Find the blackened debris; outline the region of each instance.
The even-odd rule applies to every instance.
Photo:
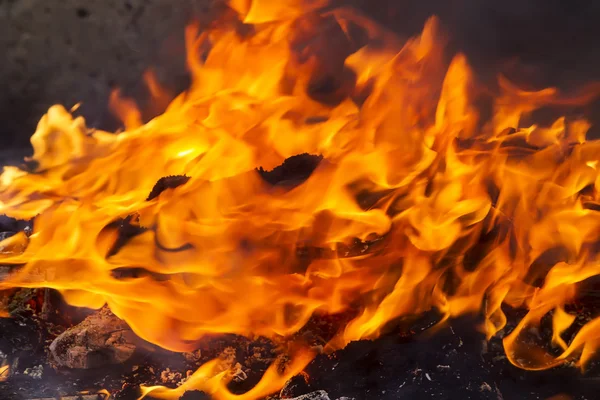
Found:
[[[116,225],[118,228],[118,236],[110,251],[108,252],[107,257],[109,257],[115,254],[132,238],[146,231],[147,229],[139,225],[137,215],[130,215],[123,219],[119,219],[110,225]]]
[[[14,218],[10,217],[6,215],[0,215],[0,232],[12,233],[14,234],[18,232],[22,231],[29,235],[33,228],[33,220],[18,220]],[[6,237],[12,236],[9,233]]]
[[[343,349],[328,355],[324,354],[318,355],[304,370],[308,377],[311,390],[326,390],[332,400],[346,397],[355,399],[406,400],[435,398],[447,400],[472,399],[492,400],[505,399],[546,399],[559,394],[568,394],[570,399],[595,398],[594,392],[599,390],[600,384],[597,379],[600,364],[596,361],[592,362],[587,373],[583,374],[575,368],[560,367],[544,371],[526,371],[513,366],[507,360],[500,335],[487,343],[483,335],[473,328],[481,323],[480,319],[469,317],[461,317],[433,332],[413,333],[412,329],[404,334],[400,331],[390,332],[373,341],[364,340],[350,343]],[[508,312],[509,321],[518,321]],[[509,322],[508,330],[515,328],[513,322]]]
[[[139,225],[139,216],[135,215],[130,215],[123,219],[119,219],[111,224],[112,227],[118,227],[118,237],[107,256],[111,256],[115,254],[132,238],[146,231],[146,228]],[[174,175],[160,178],[154,186],[147,198],[146,201],[152,200],[159,196],[164,190],[171,188],[175,188],[189,182],[190,177],[183,175]]]
[[[128,383],[123,384],[122,388],[114,395],[114,400],[122,400],[137,399],[140,397],[141,393],[139,385],[127,382]]]
[[[270,171],[266,171],[261,167],[256,170],[262,178],[268,183],[272,185],[284,185],[292,183],[300,184],[310,177],[312,173],[323,159],[323,156],[319,155],[312,155],[307,153],[303,153],[288,158],[280,165]]]
[[[152,200],[159,196],[164,190],[171,188],[175,188],[184,184],[189,181],[190,177],[183,175],[173,175],[160,178],[155,185],[149,195],[146,201]]]

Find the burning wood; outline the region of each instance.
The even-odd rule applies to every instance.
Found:
[[[165,113],[144,125],[133,102],[111,96],[127,130],[116,135],[89,129],[62,106],[52,106],[32,137],[31,172],[8,166],[0,178],[0,209],[16,219],[33,220],[33,227],[11,224],[0,243],[0,259],[1,289],[29,288],[36,294],[21,315],[39,328],[39,342],[16,350],[49,348],[52,364],[60,370],[122,366],[144,395],[176,400],[187,392],[200,391],[214,398],[255,400],[274,394],[326,400],[344,395],[328,375],[363,386],[364,396],[414,396],[418,389],[439,390],[439,382],[463,380],[466,370],[477,370],[484,378],[464,382],[464,398],[476,393],[494,399],[502,396],[481,351],[481,336],[467,353],[463,337],[445,332],[451,351],[436,346],[439,356],[415,354],[409,360],[393,351],[416,331],[437,326],[440,338],[445,324],[467,315],[478,315],[495,357],[504,350],[507,362],[524,370],[545,370],[564,365],[591,366],[600,341],[600,316],[588,303],[589,315],[577,311],[582,291],[599,272],[600,193],[599,141],[586,141],[587,121],[560,117],[551,126],[527,125],[524,117],[548,105],[589,103],[598,89],[576,98],[561,98],[553,88],[529,93],[500,78],[491,119],[484,122],[478,99],[491,91],[478,88],[465,57],[459,54],[446,66],[436,18],[428,20],[421,36],[401,46],[387,31],[347,8],[329,10],[321,3],[231,1],[227,16],[202,35],[193,24],[186,31],[192,87],[169,106]],[[202,344],[224,334],[266,339],[277,350],[258,374],[254,373],[250,346],[234,347],[209,359]],[[48,294],[57,290],[67,304],[103,310],[58,334],[67,324],[55,326]],[[376,367],[380,358],[399,365],[403,382],[369,393],[369,372],[356,365]],[[162,347],[169,366],[131,365],[136,347],[133,331],[143,340]],[[53,373],[28,354],[10,354],[26,363],[11,371],[9,380]],[[393,358],[368,347],[371,340],[381,336],[378,349],[392,349]],[[453,376],[455,365],[463,365],[465,371]],[[346,357],[347,365],[330,364]],[[390,332],[400,337],[390,344]]]

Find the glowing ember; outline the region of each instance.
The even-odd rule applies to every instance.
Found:
[[[0,289],[16,287],[57,288],[72,305],[99,308],[105,304],[144,339],[175,351],[192,351],[206,334],[221,333],[275,337],[294,335],[314,313],[337,313],[359,303],[361,311],[328,345],[330,351],[357,339],[375,338],[385,324],[398,317],[418,314],[434,308],[448,318],[468,313],[484,313],[486,335],[493,336],[506,325],[502,305],[528,309],[528,313],[504,342],[511,363],[527,369],[548,368],[571,360],[583,367],[600,344],[600,318],[591,320],[569,341],[561,336],[575,321],[564,307],[574,300],[581,282],[600,274],[597,246],[599,232],[600,141],[586,141],[587,121],[559,118],[549,127],[521,125],[523,117],[546,105],[587,103],[593,95],[561,100],[554,88],[527,93],[501,78],[491,120],[480,119],[475,102],[482,91],[477,89],[465,57],[459,54],[446,66],[435,18],[428,21],[421,36],[399,46],[394,36],[346,8],[319,13],[317,1],[298,7],[294,2],[236,1],[231,4],[249,29],[241,30],[235,21],[227,21],[201,34],[195,25],[187,28],[188,64],[193,80],[190,90],[174,99],[163,114],[144,125],[135,104],[114,94],[111,101],[128,130],[118,134],[89,130],[81,117],[75,118],[61,106],[53,106],[41,120],[31,140],[36,168],[33,174],[8,166],[0,177],[0,212],[22,219],[35,218],[33,235],[18,234],[2,242],[1,263],[25,265],[0,284]],[[226,390],[226,376],[209,361],[178,389],[144,388],[144,394],[175,399],[188,389],[200,389],[222,399],[255,399],[277,390],[312,359],[311,353],[300,349],[281,374],[275,364],[250,392],[235,396]],[[255,168],[273,169],[288,157],[305,152],[325,157],[305,182],[291,189],[269,185]],[[561,350],[550,352],[521,338],[553,311],[553,345]],[[133,215],[145,229],[112,253],[119,231],[113,222]],[[190,180],[146,200],[157,180],[167,175],[189,176]],[[340,253],[357,240],[380,240],[376,251],[346,255]],[[340,33],[346,44],[332,47],[314,38],[321,28]],[[301,261],[296,252],[305,246],[328,250],[333,256]],[[113,270],[142,267],[151,273],[139,278],[118,278]],[[538,258],[556,248],[563,249],[564,257],[540,269]],[[146,77],[154,97],[164,99],[164,92],[150,74]],[[377,194],[367,205],[356,198],[366,193]],[[5,250],[26,245],[23,253]],[[473,255],[475,246],[485,251]]]

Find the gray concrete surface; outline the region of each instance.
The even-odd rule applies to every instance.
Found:
[[[186,22],[194,16],[206,17],[211,0],[0,0],[0,53],[3,57],[0,69],[0,148],[25,146],[40,116],[55,102],[70,106],[83,101],[81,111],[92,126],[110,126],[112,121],[106,106],[111,87],[118,86],[139,97],[141,77],[144,70],[150,66],[155,68],[159,77],[167,86],[185,88],[186,78],[183,57],[183,30]]]
[[[114,128],[115,122],[107,111],[107,98],[111,87],[118,86],[135,97],[144,98],[140,83],[142,71],[151,66],[156,68],[160,81],[178,91],[186,86],[186,76],[183,59],[183,31],[186,21],[192,18],[208,19],[213,0],[0,0],[0,52],[3,56],[0,69],[0,149],[26,146],[39,118],[51,104],[60,103],[70,106],[82,100],[81,112],[92,126],[108,129]],[[590,80],[600,80],[600,0],[506,0],[501,2],[480,0],[336,0],[342,3],[350,3],[365,10],[387,26],[403,34],[413,34],[419,31],[428,15],[438,14],[452,39],[451,47],[465,51],[481,77],[486,80],[501,70],[509,70],[517,79],[538,86],[551,84],[569,88]],[[600,122],[600,107],[597,103],[589,110]]]

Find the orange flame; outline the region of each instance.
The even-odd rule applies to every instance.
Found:
[[[4,366],[0,366],[0,382],[2,382],[8,379],[10,370],[9,365],[2,365]]]
[[[574,98],[560,98],[556,90],[524,91],[500,77],[491,120],[481,119],[476,102],[480,94],[465,56],[459,54],[446,66],[436,18],[428,20],[421,35],[400,46],[393,35],[349,9],[319,11],[322,2],[234,0],[231,5],[250,29],[240,34],[239,25],[225,22],[201,34],[194,24],[187,29],[188,66],[193,79],[190,90],[174,99],[163,114],[143,125],[138,107],[114,94],[111,101],[127,130],[118,134],[88,130],[82,117],[75,118],[61,106],[50,107],[31,139],[37,169],[32,173],[6,166],[0,178],[0,211],[17,218],[36,218],[32,236],[16,235],[0,245],[24,250],[1,253],[0,263],[24,265],[0,284],[0,289],[15,287],[47,287],[59,290],[70,304],[98,308],[106,304],[142,338],[175,351],[192,350],[206,334],[229,333],[275,337],[293,335],[316,313],[337,313],[359,303],[360,311],[327,346],[338,349],[352,340],[376,337],[390,320],[436,308],[447,318],[469,313],[484,313],[488,339],[506,326],[503,306],[528,309],[528,313],[503,341],[510,361],[523,368],[542,369],[573,360],[583,367],[600,345],[600,318],[588,322],[570,340],[563,336],[576,320],[565,308],[575,299],[583,282],[600,274],[597,244],[599,233],[600,141],[585,141],[588,121],[560,117],[550,126],[522,126],[523,117],[549,104],[584,104],[599,92],[597,86]],[[309,362],[310,356],[300,351],[282,375],[272,367],[255,388],[243,395],[232,395],[212,362],[203,366],[179,389],[148,387],[142,394],[175,399],[186,389],[202,389],[221,399],[255,399],[274,391]],[[288,157],[305,152],[323,155],[325,159],[305,182],[293,188],[274,187],[264,182],[255,169],[275,167]],[[562,350],[559,355],[527,341],[525,335],[552,312],[553,344]],[[114,221],[133,215],[146,229],[113,253],[112,249],[119,233]],[[161,176],[190,175],[190,181],[146,201],[149,192]],[[378,238],[376,250],[366,246],[360,255],[343,251],[358,239],[364,242]],[[115,270],[141,267],[148,273],[136,278],[119,278]],[[327,255],[306,259],[297,255],[306,246]],[[155,79],[146,77],[155,98],[166,98]]]

